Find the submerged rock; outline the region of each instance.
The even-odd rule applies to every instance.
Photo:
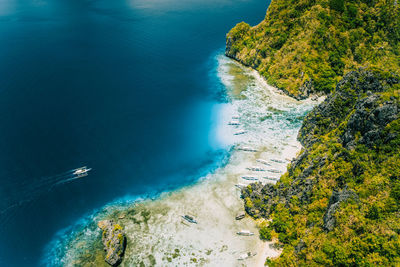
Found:
[[[123,256],[126,246],[126,237],[123,231],[123,229],[119,224],[115,224],[113,220],[103,220],[98,222],[98,227],[103,231],[102,238],[102,242],[104,246],[104,249],[106,253],[105,261],[112,266],[118,266],[122,262]]]

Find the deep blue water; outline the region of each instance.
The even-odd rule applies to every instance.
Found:
[[[202,170],[216,166],[225,153],[210,138],[209,133],[213,124],[212,107],[219,101],[220,85],[210,74],[215,66],[214,56],[224,48],[226,31],[242,20],[254,25],[263,19],[268,2],[258,0],[129,0],[37,0],[33,1],[0,0],[0,211],[0,266],[31,266],[38,265],[45,246],[59,230],[72,224],[86,214],[118,198],[128,195],[134,196],[173,189],[192,182]],[[84,165],[94,168],[88,177],[51,187],[51,177],[46,184],[44,179]]]

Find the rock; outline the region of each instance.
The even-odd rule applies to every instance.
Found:
[[[357,143],[364,144],[368,147],[372,147],[385,140],[384,135],[384,130],[387,124],[398,118],[400,109],[398,105],[393,101],[388,101],[381,103],[382,101],[378,95],[373,94],[357,101],[354,114],[352,114],[342,137],[343,146],[349,149],[353,148]],[[358,141],[355,136],[359,133],[360,136]]]
[[[341,192],[334,190],[332,191],[332,195],[331,195],[327,209],[327,210],[323,218],[324,223],[323,227],[327,232],[332,231],[335,226],[336,220],[335,216],[334,215],[337,210],[342,202],[346,201],[351,198],[353,198],[357,199],[357,196],[355,192],[351,190],[348,190],[346,186]]]
[[[123,229],[119,224],[115,224],[112,220],[103,220],[98,222],[98,227],[103,231],[102,236],[102,241],[106,255],[105,260],[109,265],[114,266],[118,266],[122,261],[126,246],[126,237],[123,231]]]
[[[307,115],[299,132],[298,138],[302,145],[307,148],[312,146],[320,137],[333,130],[355,109],[361,111],[356,115],[354,115],[352,122],[358,122],[359,119],[367,119],[368,106],[374,106],[374,103],[378,103],[378,97],[376,93],[384,91],[387,87],[399,82],[398,78],[392,77],[388,78],[380,77],[379,74],[363,69],[359,69],[361,70],[348,72],[337,85],[335,92],[328,96],[323,103],[317,106]],[[375,110],[376,114],[380,118],[370,118],[370,123],[378,123],[382,125],[390,119],[391,114],[397,112],[392,105]],[[377,133],[372,131],[368,134],[373,139],[378,137]],[[365,114],[360,113],[364,108]],[[353,135],[345,137],[348,138],[353,138]]]

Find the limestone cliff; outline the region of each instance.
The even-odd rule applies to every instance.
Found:
[[[226,55],[237,60],[243,64],[257,70],[271,84],[281,89],[290,95],[298,99],[306,98],[311,93],[328,93],[334,90],[336,83],[348,72],[357,69],[362,66],[373,66],[397,72],[400,68],[399,54],[400,26],[400,19],[399,6],[396,0],[376,0],[372,1],[362,0],[351,1],[347,0],[272,0],[264,20],[258,25],[252,27],[244,22],[239,23],[227,34],[226,47]]]
[[[246,211],[255,218],[272,218],[271,224],[261,229],[260,236],[266,239],[277,238],[284,247],[281,257],[268,263],[272,266],[301,265],[345,266],[367,265],[384,266],[400,264],[400,81],[399,77],[390,73],[361,69],[347,74],[338,84],[335,91],[321,104],[313,109],[306,117],[299,134],[299,139],[305,147],[300,154],[289,166],[287,171],[276,185],[252,184],[242,190]]]

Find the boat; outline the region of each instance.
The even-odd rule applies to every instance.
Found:
[[[242,179],[256,181],[254,180],[258,180],[258,178],[254,176],[246,175],[245,175],[241,177]]]
[[[241,135],[246,133],[246,131],[242,130],[235,132],[234,135]]]
[[[250,236],[254,235],[254,233],[248,230],[242,230],[238,232],[237,231],[237,235],[246,236]]]
[[[257,159],[256,161],[265,165],[270,166],[272,165],[265,160],[261,159]]]
[[[229,122],[228,125],[240,125],[240,122],[238,121],[233,120]]]
[[[245,213],[240,213],[242,214],[238,214],[235,218],[236,220],[240,220],[244,218],[245,217]]]
[[[279,180],[279,178],[277,177],[263,177],[263,178],[268,180],[275,181]]]
[[[240,189],[241,189],[247,186],[246,184],[235,184],[236,187]]]
[[[269,172],[276,173],[282,173],[282,171],[274,169],[268,169]]]
[[[79,168],[74,171],[73,174],[74,175],[78,178],[84,177],[87,176],[89,171],[93,169],[92,168],[88,168],[85,166],[80,168]]]
[[[256,255],[256,253],[253,253],[249,252],[247,253],[241,254],[238,259],[239,260],[245,260]]]
[[[232,115],[232,119],[237,120],[240,118],[238,115],[234,115],[233,117]]]
[[[254,166],[250,167],[245,168],[251,171],[264,171],[266,170],[260,167]]]
[[[278,163],[285,163],[285,161],[278,159],[271,159],[271,161]]]
[[[239,147],[238,150],[240,150],[250,152],[257,152],[257,150],[253,148],[244,146],[245,147]]]
[[[194,219],[195,218],[189,215],[185,215],[180,217],[182,217],[182,218],[191,223],[197,224],[198,222]]]

